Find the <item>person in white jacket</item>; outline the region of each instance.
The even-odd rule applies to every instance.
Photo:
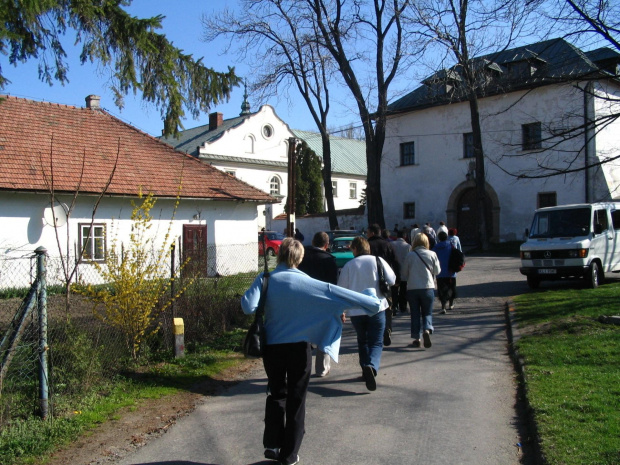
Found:
[[[431,335],[434,329],[432,323],[432,313],[435,296],[435,276],[441,272],[440,264],[436,253],[430,250],[428,237],[424,233],[420,233],[415,236],[412,246],[412,251],[406,256],[404,265],[401,269],[401,280],[407,281],[407,294],[411,315],[411,327],[412,347],[420,347],[420,339],[421,329],[425,348],[431,348]]]
[[[370,254],[370,245],[364,237],[356,237],[351,243],[350,248],[355,258],[347,263],[342,269],[338,281],[338,285],[351,290],[359,292],[368,288],[374,288],[381,301],[381,308],[378,314],[371,315],[359,308],[348,309],[346,313],[350,318],[357,335],[359,362],[362,369],[362,374],[368,390],[372,391],[376,390],[376,377],[379,370],[383,346],[383,338],[386,322],[385,310],[389,308],[389,303],[385,295],[383,295],[379,287],[378,263],[383,267],[385,279],[390,287],[396,283],[396,274],[384,259]]]

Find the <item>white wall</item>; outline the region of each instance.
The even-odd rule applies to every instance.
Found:
[[[199,150],[199,155],[205,157],[211,154],[224,155],[241,159],[240,161],[224,160],[211,161],[214,166],[223,171],[233,171],[237,178],[265,192],[270,193],[270,181],[275,175],[280,181],[280,195],[282,199],[280,203],[272,204],[271,210],[271,219],[284,212],[288,190],[288,174],[286,166],[279,166],[255,164],[249,164],[251,160],[258,160],[277,163],[288,163],[288,139],[294,136],[287,124],[278,117],[271,106],[263,105],[256,114],[248,118],[241,124],[230,129],[217,140],[205,143]],[[336,209],[346,209],[358,207],[361,193],[365,186],[365,180],[342,175],[334,174],[332,179],[337,182],[339,195],[334,199]],[[258,210],[257,231],[264,227],[269,227],[270,220],[264,212],[266,207],[261,206]],[[357,193],[356,198],[350,198],[349,191],[350,183],[356,183]],[[272,129],[272,135],[266,138],[263,129],[266,125]],[[248,162],[242,160],[247,158]]]
[[[596,85],[594,104],[598,118],[614,114],[613,121],[602,120],[597,128],[596,141],[596,150],[601,161],[620,156],[620,121],[617,117],[620,113],[620,85],[610,82]],[[613,160],[601,166],[603,182],[594,183],[594,190],[593,201],[601,201],[615,199],[620,199],[620,160]]]
[[[584,172],[563,176],[534,180],[519,180],[504,173],[503,169],[513,173],[535,168],[537,160],[554,163],[565,155],[565,149],[577,153],[583,142],[582,138],[569,144],[564,143],[555,150],[542,154],[521,151],[521,125],[541,121],[543,126],[543,140],[546,125],[571,124],[579,120],[579,116],[562,121],[567,114],[583,115],[583,94],[567,85],[542,87],[528,92],[518,92],[480,100],[480,110],[482,118],[483,146],[486,158],[487,182],[497,194],[500,204],[499,240],[510,240],[521,237],[524,229],[530,226],[532,213],[537,206],[537,193],[542,192],[556,192],[559,204],[585,202]],[[404,114],[390,118],[387,125],[387,134],[382,166],[382,189],[386,224],[438,223],[446,220],[449,199],[455,188],[464,182],[472,159],[463,159],[463,133],[471,132],[469,103],[456,103]],[[415,141],[416,162],[414,166],[400,166],[400,143]],[[416,202],[416,218],[403,220],[403,206],[404,202]]]
[[[175,200],[159,199],[151,212],[153,219],[149,233],[157,244],[161,244],[170,227],[169,241],[179,242],[184,224],[207,224],[208,245],[217,247],[217,255],[209,258],[209,267],[223,275],[244,272],[258,267],[258,259],[256,225],[257,217],[256,204],[251,202],[210,201],[204,200],[182,200],[176,213],[175,220],[171,223]],[[47,248],[49,257],[56,258],[60,255],[55,229],[43,221],[43,213],[50,200],[47,194],[4,193],[0,194],[0,221],[3,226],[0,230],[0,258],[11,258],[30,256],[39,245]],[[128,242],[132,223],[130,219],[132,208],[129,198],[103,198],[96,212],[95,223],[105,223],[108,247],[113,237],[118,237],[120,241]],[[73,257],[79,240],[79,223],[90,223],[95,197],[80,197],[66,225],[57,228],[62,254]],[[6,284],[14,279],[0,272],[0,287],[15,287]],[[57,200],[67,205],[71,205],[71,196],[57,196]],[[19,285],[27,285],[28,276]],[[200,213],[200,221],[193,218]]]

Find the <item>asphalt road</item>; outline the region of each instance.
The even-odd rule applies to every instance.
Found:
[[[515,258],[487,257],[469,257],[466,267],[457,278],[459,296],[454,312],[434,316],[435,331],[430,349],[410,349],[409,314],[395,317],[393,344],[384,350],[377,391],[369,392],[361,381],[354,332],[350,324],[345,325],[340,363],[334,365],[328,378],[312,378],[307,403],[306,434],[300,452],[301,464],[324,465],[346,464],[353,465],[393,464],[456,465],[513,465],[527,462],[518,444],[524,442],[516,406],[516,384],[514,371],[507,347],[503,306],[509,297],[529,291],[525,279],[518,272],[519,261]],[[190,415],[180,420],[164,435],[122,460],[120,464],[212,465],[273,464],[263,458],[262,437],[266,379],[262,369],[257,369],[249,379],[236,385],[220,396],[209,399]]]

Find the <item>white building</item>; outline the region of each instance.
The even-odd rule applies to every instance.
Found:
[[[247,100],[242,106],[243,112],[237,117],[225,120],[222,113],[211,113],[209,124],[182,131],[178,138],[170,137],[161,139],[176,149],[187,153],[281,200],[279,204],[271,204],[259,209],[259,220],[258,227],[272,228],[272,220],[284,211],[288,189],[288,156],[289,138],[303,139],[318,156],[322,157],[321,139],[320,134],[306,131],[291,130],[288,125],[277,116],[271,106],[265,104],[256,112],[250,114]],[[365,184],[366,174],[365,145],[363,141],[351,139],[331,137],[332,173],[332,185],[335,190],[334,201],[337,210],[354,208],[358,207]]]
[[[603,119],[605,115],[619,113],[620,85],[617,72],[620,55],[607,48],[584,53],[562,39],[554,39],[474,59],[486,87],[480,88],[479,102],[485,160],[489,237],[494,242],[521,240],[536,208],[551,205],[619,199],[620,173],[618,161],[603,163],[620,152],[620,121]],[[457,229],[462,242],[476,245],[478,238],[475,215],[475,161],[473,156],[470,108],[461,87],[462,77],[453,69],[434,74],[413,92],[390,104],[382,166],[382,189],[386,224],[398,223],[407,225],[444,222]],[[540,165],[547,165],[552,169],[571,169],[563,175],[533,179],[515,176],[541,174]],[[597,121],[596,128],[583,131],[586,121]]]
[[[151,230],[156,249],[168,233],[168,241],[178,244],[177,252],[182,258],[193,257],[193,264],[204,274],[231,274],[256,270],[258,266],[257,223],[257,206],[277,201],[264,192],[171,148],[167,145],[112,116],[99,107],[99,97],[88,96],[86,109],[6,96],[0,101],[0,219],[2,226],[0,230],[0,287],[17,287],[25,284],[15,282],[9,259],[28,255],[43,245],[52,259],[62,254],[71,263],[81,254],[84,273],[92,262],[103,261],[114,238],[127,243],[132,224],[130,217],[135,203],[140,204],[137,195],[151,193],[156,197]],[[52,285],[58,276],[50,273],[49,280]],[[173,219],[177,198],[179,204]]]

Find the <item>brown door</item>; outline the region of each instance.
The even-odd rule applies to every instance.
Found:
[[[207,276],[207,225],[183,225],[183,262],[187,261],[184,270],[184,274],[203,276]]]
[[[470,246],[478,246],[480,241],[478,231],[476,192],[476,188],[472,188],[465,191],[461,196],[457,205],[457,226],[459,239],[463,245]],[[487,236],[492,238],[492,206],[489,198],[485,195]]]

